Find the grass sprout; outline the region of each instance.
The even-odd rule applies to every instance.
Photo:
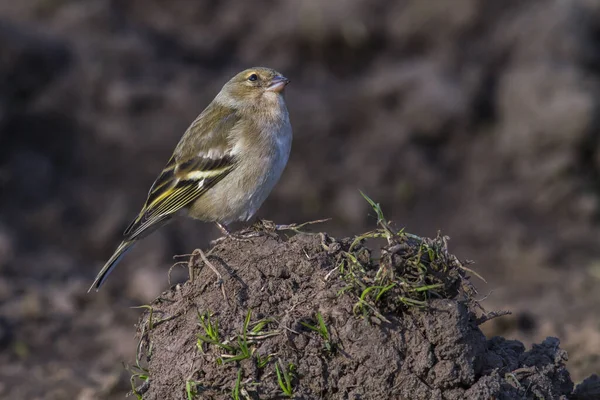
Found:
[[[284,368],[280,359],[279,359],[275,366],[278,384],[285,396],[292,398],[294,393],[292,381],[293,377],[293,371],[295,370],[295,366],[290,363],[287,368]]]
[[[232,396],[233,400],[240,400],[241,379],[242,377],[242,370],[241,367],[238,371],[236,381],[234,387],[232,391]]]
[[[201,385],[200,382],[189,380],[187,380],[185,384],[185,390],[186,392],[187,400],[192,400],[199,394],[198,391],[198,387],[202,386]]]
[[[261,369],[265,367],[270,361],[272,357],[272,355],[270,354],[266,356],[263,357],[257,354],[256,357],[256,364],[259,369]]]
[[[335,346],[331,339],[330,335],[321,312],[317,312],[316,316],[317,322],[316,326],[302,321],[301,320],[301,325],[319,334],[325,343],[325,348],[327,352],[331,353],[335,351]]]
[[[198,314],[199,322],[204,331],[204,335],[199,333],[197,335],[197,346],[200,351],[204,353],[204,343],[215,345],[227,351],[231,351],[233,347],[221,341],[219,331],[218,322],[218,318],[211,319],[212,317],[211,313],[207,311],[206,313],[202,314]]]

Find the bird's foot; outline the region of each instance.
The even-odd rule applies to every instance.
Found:
[[[322,219],[298,224],[294,223],[281,225],[269,220],[260,220],[256,222],[251,226],[243,230],[239,233],[233,233],[224,225],[217,222],[216,225],[220,229],[224,236],[215,240],[211,241],[211,245],[215,245],[220,243],[227,239],[230,239],[238,241],[249,241],[249,239],[266,235],[275,238],[279,237],[278,236],[277,232],[288,231],[292,231],[296,233],[304,233],[301,229],[308,225],[322,223],[331,220],[329,219]]]
[[[261,232],[253,229],[245,230],[239,233],[232,233],[226,226],[222,224],[217,222],[216,224],[219,230],[225,235],[221,237],[210,242],[212,246],[216,245],[228,239],[236,241],[248,241],[252,238],[258,237],[262,235]]]
[[[261,219],[253,224],[248,230],[251,231],[265,233],[273,233],[277,231],[279,226],[272,221],[263,219]]]
[[[293,231],[297,233],[303,233],[300,228],[306,227],[304,226],[325,222],[330,220],[330,218],[326,219],[311,221],[299,224],[296,223],[279,225],[281,224],[276,224],[272,221],[266,220],[261,220],[255,223],[252,229],[260,232],[273,233],[279,231]]]

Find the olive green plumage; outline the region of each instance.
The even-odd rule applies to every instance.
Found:
[[[283,95],[285,86],[290,82],[276,71],[268,68],[257,67],[240,72],[227,83],[208,106],[188,128],[177,145],[171,158],[150,189],[146,202],[138,215],[124,232],[124,240],[98,274],[90,290],[99,289],[115,266],[136,241],[146,236],[182,212],[193,218],[225,225],[237,220],[247,220],[253,216],[278,181],[288,160],[292,139],[292,131]]]

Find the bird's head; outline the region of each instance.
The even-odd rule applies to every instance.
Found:
[[[255,107],[265,103],[279,103],[285,88],[290,81],[281,74],[273,69],[262,67],[255,67],[240,72],[225,84],[219,95],[223,101],[234,107]]]

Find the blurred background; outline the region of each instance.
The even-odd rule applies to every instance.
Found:
[[[174,254],[188,253],[220,235],[212,225],[179,220],[152,235],[130,252],[99,293],[85,293],[96,273],[118,244],[122,231],[141,208],[148,189],[188,125],[234,73],[252,66],[270,66],[292,79],[286,94],[295,136],[290,162],[278,186],[258,216],[284,224],[328,217],[334,219],[320,228],[339,236],[358,235],[376,222],[359,189],[381,202],[388,217],[411,233],[434,237],[439,230],[451,237],[450,249],[461,258],[476,261],[474,267],[489,283],[476,282],[487,310],[508,309],[515,314],[484,324],[485,333],[530,342],[558,335],[570,356],[568,367],[575,382],[600,369],[600,16],[599,0],[502,0],[407,1],[293,0],[270,1],[160,0],[22,0],[0,2],[0,397],[15,399],[121,399],[130,387],[123,363],[132,363],[135,351],[134,326],[141,311],[130,308],[147,302],[169,287],[167,272]],[[173,282],[186,280],[187,270],[174,268]]]

